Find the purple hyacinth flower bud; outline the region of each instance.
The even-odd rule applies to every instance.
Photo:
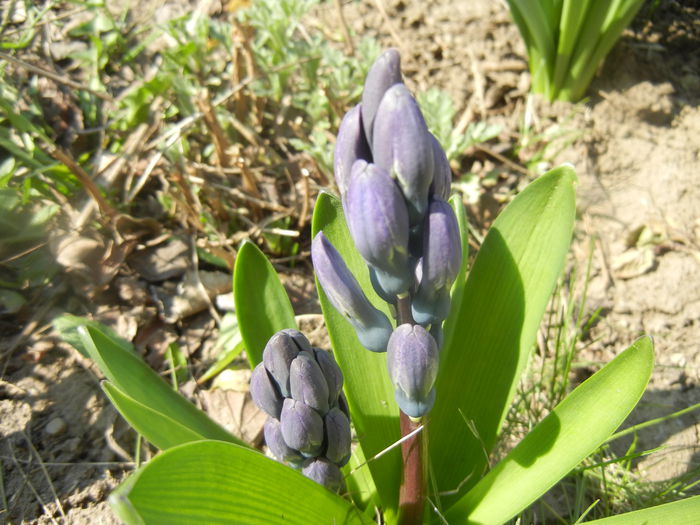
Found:
[[[344,481],[341,473],[339,467],[335,464],[323,458],[310,458],[303,463],[301,471],[304,476],[324,486],[333,492],[341,492],[344,488]]]
[[[332,408],[324,418],[326,433],[327,447],[324,455],[327,459],[341,467],[345,465],[350,458],[351,450],[351,432],[349,418],[338,408]]]
[[[430,133],[433,147],[433,181],[430,190],[430,194],[445,201],[449,198],[451,186],[452,172],[445,152],[437,139]]]
[[[320,453],[324,436],[324,431],[323,420],[318,412],[304,403],[287,397],[284,402],[280,417],[281,428],[281,432],[285,442],[290,448],[297,450],[307,457],[311,456],[315,456]]]
[[[303,351],[292,362],[290,368],[290,384],[291,396],[294,400],[302,402],[315,409],[321,414],[325,414],[328,410],[329,406],[329,388],[323,373],[315,359],[313,353]]]
[[[431,325],[429,332],[435,341],[437,345],[438,350],[442,349],[444,342],[444,333],[442,323],[438,322]]]
[[[293,359],[297,356],[299,352],[304,350],[311,351],[311,347],[307,339],[301,332],[291,329],[284,329],[273,335],[268,342],[263,352],[263,362],[265,367],[278,384],[280,391],[284,397],[289,397],[290,393],[289,378],[289,368]]]
[[[342,390],[343,382],[343,378],[341,370],[333,357],[328,351],[318,348],[313,349],[315,359],[319,366],[328,385],[329,398],[329,406],[333,406],[336,402]]]
[[[256,405],[272,417],[278,419],[282,410],[283,398],[280,392],[277,384],[265,368],[263,363],[259,363],[253,370],[250,381],[250,390],[251,396]]]
[[[439,365],[439,353],[435,340],[421,325],[404,324],[396,328],[390,339],[387,352],[387,362],[390,379],[395,388],[395,396],[401,410],[411,417],[421,417],[431,408],[434,401],[433,387],[436,379]]]
[[[280,422],[277,419],[269,417],[264,424],[264,436],[265,442],[272,453],[279,461],[287,462],[296,465],[300,465],[304,459],[300,452],[289,447],[284,440],[282,435]]]
[[[330,302],[354,327],[359,341],[366,348],[372,351],[379,352],[385,351],[392,329],[391,324],[387,317],[370,303],[356,280],[347,267],[341,256],[328,240],[323,233],[319,232],[312,242],[311,253],[313,265],[319,282]]]
[[[365,81],[362,98],[362,118],[365,134],[370,144],[372,144],[373,129],[375,117],[383,96],[390,87],[398,83],[402,83],[402,79],[400,67],[400,55],[397,49],[391,48],[385,51],[379,56],[371,67]]]
[[[416,322],[425,325],[440,322],[445,319],[449,311],[449,295],[451,286],[459,272],[461,263],[461,243],[457,219],[450,205],[441,199],[431,199],[429,212],[425,220],[423,239],[422,273],[418,289],[412,301],[412,313]]]
[[[350,412],[349,407],[346,396],[345,396],[344,392],[341,391],[340,395],[338,398],[338,403],[337,405],[340,410],[348,417],[348,420],[350,417]]]
[[[371,144],[375,164],[385,169],[392,177],[396,178],[407,201],[410,220],[412,226],[420,223],[427,209],[429,189],[433,180],[434,158],[432,140],[417,102],[403,84],[396,84],[387,91],[380,104],[374,121],[374,133]]]
[[[405,201],[398,186],[385,170],[375,165],[359,161],[354,163],[344,205],[345,214],[350,232],[358,250],[365,260],[377,270],[377,277],[384,290],[392,296],[408,291],[414,279],[408,261],[409,218]]]
[[[344,198],[348,184],[352,167],[356,160],[360,159],[371,162],[372,156],[370,148],[363,129],[361,115],[361,105],[358,104],[347,112],[343,118],[339,127],[334,153],[334,172],[335,180],[342,198]]]

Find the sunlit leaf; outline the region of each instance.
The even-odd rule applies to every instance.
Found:
[[[272,265],[256,245],[245,241],[239,250],[234,269],[233,288],[236,311],[240,332],[243,339],[251,367],[261,362],[263,351],[267,342],[277,331],[287,328],[297,328],[290,300]]]
[[[629,414],[641,397],[649,380],[653,366],[653,345],[650,338],[646,337],[639,340],[579,386],[557,406],[502,460],[447,513],[449,523],[468,523],[474,525],[486,525],[505,522],[519,513],[536,500],[584,459],[602,445]]]
[[[575,175],[572,168],[564,166],[553,170],[532,183],[508,205],[494,222],[482,245],[470,271],[461,301],[452,305],[457,311],[454,329],[447,334],[437,381],[437,400],[430,416],[429,437],[430,455],[436,482],[440,492],[453,491],[466,479],[461,488],[462,494],[482,476],[486,466],[486,457],[493,446],[526,362],[547,303],[562,269],[570,241],[575,213],[574,192]],[[455,499],[449,496],[443,499],[443,506],[448,507]]]
[[[172,525],[201,523],[212,524],[267,524],[304,525],[321,523],[354,524],[371,523],[348,501],[303,476],[299,472],[272,460],[255,451],[227,443],[212,441],[201,441],[169,449],[140,469],[111,495],[110,502],[117,515],[127,524]]]

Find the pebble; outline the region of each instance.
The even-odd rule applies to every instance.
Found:
[[[65,431],[67,426],[65,421],[61,417],[57,417],[53,419],[46,425],[45,430],[48,435],[54,436],[59,434]]]

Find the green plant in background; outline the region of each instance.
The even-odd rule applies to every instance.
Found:
[[[653,344],[648,337],[641,338],[565,397],[498,463],[490,467],[490,458],[526,363],[549,298],[564,264],[575,218],[574,173],[570,166],[557,167],[533,182],[506,207],[492,225],[469,271],[466,267],[467,231],[461,200],[450,199],[455,220],[459,241],[445,252],[432,252],[431,239],[446,235],[429,220],[410,235],[426,235],[418,288],[397,283],[402,264],[411,262],[395,244],[389,251],[392,262],[374,258],[370,243],[381,240],[383,222],[373,236],[360,237],[353,209],[355,178],[375,179],[361,144],[364,131],[350,141],[341,129],[336,155],[351,158],[343,148],[358,146],[349,178],[343,201],[325,192],[318,197],[311,233],[335,247],[321,252],[342,265],[315,259],[322,308],[358,442],[342,472],[346,489],[338,495],[235,438],[184,399],[136,355],[132,347],[90,322],[70,321],[66,330],[72,344],[95,360],[107,378],[103,390],[128,422],[162,452],[140,468],[113,493],[110,500],[117,514],[127,523],[372,523],[379,514],[382,523],[443,523],[498,524],[513,519],[608,440],[641,398],[653,367]],[[238,253],[234,274],[234,292],[239,329],[251,368],[258,365],[256,395],[277,416],[280,403],[328,404],[327,395],[343,409],[336,373],[315,372],[306,384],[306,374],[291,370],[299,357],[315,370],[306,342],[277,364],[263,350],[278,331],[297,328],[291,303],[272,265],[253,243],[245,243]],[[434,163],[440,163],[432,137],[412,126],[421,119],[412,109],[405,123],[416,148],[407,148],[403,138],[391,143],[391,172],[402,181],[394,186],[413,208],[406,215],[423,213],[421,188],[429,188],[430,202],[441,202],[450,192],[440,181],[415,180],[406,174],[405,156],[422,149]],[[634,524],[647,523],[692,524],[700,514],[700,496],[590,523]],[[389,339],[389,374],[387,367],[385,328],[392,333],[395,319],[408,319],[406,304],[416,317],[427,316],[419,339],[434,338],[440,348],[438,377],[423,381],[420,361],[433,369],[434,361],[423,358],[423,346],[398,329]],[[295,449],[326,455],[331,438],[320,441],[320,426],[311,441],[299,440],[300,425],[282,422],[284,440],[297,438]],[[431,277],[451,249],[463,255],[454,283]],[[403,90],[374,79],[362,102],[365,108]],[[405,451],[422,442],[422,457],[409,473]],[[372,161],[384,163],[377,147],[388,139],[383,130],[375,138]],[[373,200],[370,217],[390,213]],[[408,434],[400,409],[414,414]],[[270,447],[299,459],[278,441]],[[396,332],[405,345],[391,349]],[[405,484],[419,473],[424,478],[417,484]],[[412,391],[411,377],[425,386]],[[404,236],[391,233],[391,243]],[[287,381],[297,381],[285,394]]]
[[[550,100],[577,101],[583,96],[598,67],[643,4],[643,0],[508,0],[512,15],[526,44],[533,91],[543,95]]]

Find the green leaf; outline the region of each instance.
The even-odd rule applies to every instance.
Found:
[[[201,377],[196,381],[200,384],[204,383],[220,373],[229,366],[244,349],[244,344],[241,337],[237,318],[235,313],[229,312],[222,319],[219,332],[219,335],[215,344],[215,348],[219,349],[216,360]]]
[[[694,496],[682,500],[645,509],[597,520],[586,522],[586,525],[694,525],[700,522],[700,496]]]
[[[247,351],[247,355],[252,368],[262,361],[262,353],[269,339],[280,330],[288,328],[297,328],[291,303],[283,286],[272,265],[256,245],[245,241],[239,250],[235,264],[233,282],[234,298],[239,327]]]
[[[640,339],[578,387],[558,405],[521,442],[447,513],[449,523],[489,524],[506,522],[530,505],[602,444],[626,418],[642,396],[650,377],[653,366],[653,345],[650,337]]]
[[[73,347],[85,357],[91,357],[88,353],[87,349],[83,343],[82,337],[78,329],[82,326],[90,326],[104,333],[105,336],[129,352],[133,352],[132,348],[130,343],[123,339],[113,330],[109,327],[95,321],[80,317],[68,314],[64,314],[55,318],[52,322],[53,327],[59,334],[62,339]]]
[[[227,443],[212,441],[202,441],[173,448],[159,455],[139,470],[110,496],[110,502],[116,514],[128,524],[172,525],[200,523],[213,524],[300,524],[321,523],[356,524],[371,523],[348,501],[303,476],[299,472],[272,460],[255,451]]]
[[[186,427],[160,412],[154,410],[126,395],[118,388],[106,380],[102,385],[103,390],[114,406],[133,428],[159,449],[164,450],[189,442],[205,440],[204,436]]]
[[[386,368],[386,354],[367,351],[358,341],[353,327],[328,301],[317,280],[317,288],[322,309],[336,359],[342,369],[344,377],[344,388],[347,396],[353,423],[365,457],[370,458],[400,439],[399,411],[394,398],[393,389]],[[346,225],[340,200],[326,193],[321,193],[317,200],[312,223],[313,236],[322,231],[338,251],[372,303],[391,318],[387,305],[376,294],[370,283],[367,265],[355,248]],[[401,458],[399,446],[379,459],[368,463],[385,513],[396,509],[401,472]]]
[[[227,441],[247,446],[240,440],[228,432],[179,394],[141,359],[136,355],[128,342],[108,335],[100,327],[93,324],[86,324],[79,327],[80,343],[84,349],[95,362],[110,382],[122,393],[137,402],[206,438]],[[150,433],[158,431],[154,428]],[[154,419],[154,426],[158,424]],[[144,431],[144,435],[149,433]]]
[[[575,213],[574,190],[575,173],[571,167],[563,166],[551,171],[533,182],[508,205],[494,222],[478,253],[468,277],[461,302],[452,305],[458,312],[454,330],[447,333],[436,385],[437,399],[429,419],[430,457],[439,491],[453,491],[463,483],[462,494],[480,478],[487,465],[486,457],[493,446],[526,362],[547,303],[564,264],[571,237]],[[442,503],[445,508],[456,500],[447,496]]]

